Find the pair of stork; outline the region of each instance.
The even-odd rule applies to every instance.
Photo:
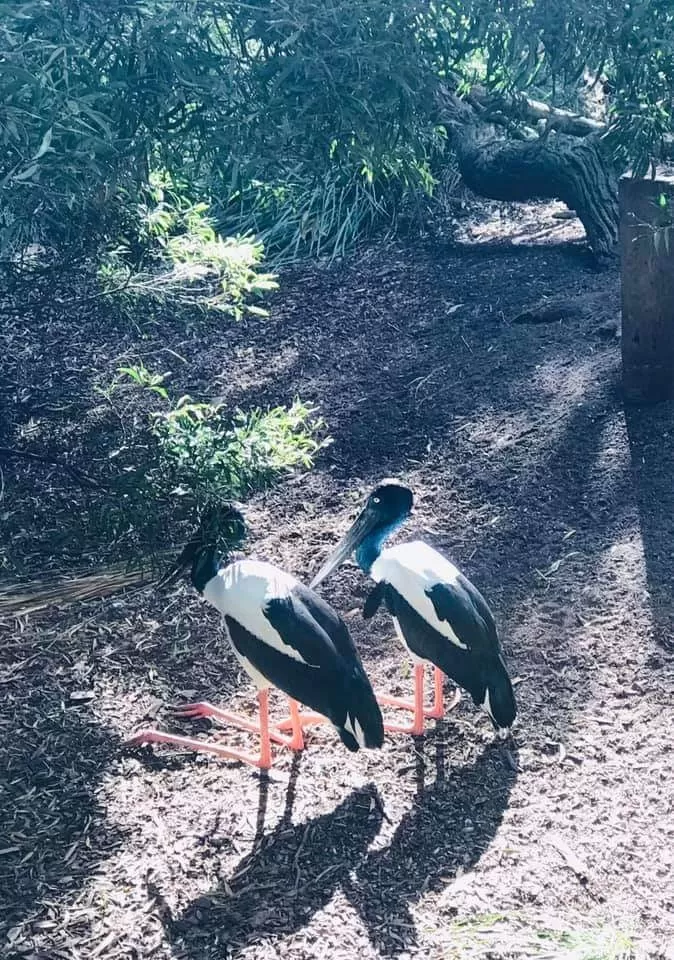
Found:
[[[148,729],[137,732],[127,744],[167,743],[242,761],[266,770],[273,764],[271,742],[297,751],[304,748],[303,726],[329,719],[348,750],[382,747],[385,730],[422,735],[425,719],[443,717],[443,673],[468,692],[476,704],[486,711],[499,733],[507,731],[517,715],[514,695],[491,612],[482,595],[449,560],[423,542],[414,541],[384,549],[384,542],[409,518],[413,503],[412,491],[395,481],[384,481],[371,494],[355,522],[308,586],[270,563],[233,558],[231,544],[243,538],[245,528],[241,514],[232,510],[226,515],[212,511],[206,514],[195,537],[186,545],[175,566],[161,583],[171,583],[190,567],[192,584],[221,614],[236,657],[258,688],[259,724],[204,702],[185,705],[175,712],[184,717],[210,717],[260,735],[260,751],[257,757],[222,745]],[[353,553],[360,568],[376,582],[364,605],[363,616],[370,619],[384,601],[393,619],[396,632],[414,660],[414,702],[386,696],[376,697],[344,621],[313,589]],[[269,720],[268,687],[275,686],[290,697],[290,717],[271,728]],[[413,712],[413,723],[405,727],[384,724],[379,704]],[[434,701],[430,710],[424,706],[424,663],[434,665]],[[224,556],[218,557],[218,538],[228,544]],[[314,712],[300,713],[299,703]]]

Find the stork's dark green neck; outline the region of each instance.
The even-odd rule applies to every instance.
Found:
[[[221,565],[221,562],[215,547],[203,547],[196,555],[193,561],[191,572],[191,579],[194,586],[199,593],[203,593],[204,589],[209,581],[216,576]]]
[[[355,551],[355,557],[358,564],[364,572],[369,574],[372,566],[381,553],[384,543],[405,521],[406,517],[401,517],[380,526],[376,527],[366,535]]]

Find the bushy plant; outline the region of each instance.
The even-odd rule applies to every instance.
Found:
[[[252,0],[244,5],[225,0],[119,0],[64,3],[59,0],[5,1],[0,22],[0,180],[0,247],[11,252],[32,238],[60,243],[94,237],[117,241],[119,220],[126,222],[146,193],[151,170],[163,169],[188,186],[192,203],[208,202],[216,233],[235,235],[249,230],[264,237],[271,252],[293,257],[302,252],[341,254],[352,241],[378,228],[394,226],[402,201],[432,189],[435,167],[445,145],[434,120],[434,92],[441,81],[462,92],[477,80],[492,92],[532,92],[551,103],[573,105],[583,75],[607,84],[611,92],[610,132],[616,155],[642,173],[672,131],[674,16],[667,0],[642,3],[602,0],[598,3],[495,0],[423,3],[417,0]]]
[[[293,472],[310,468],[318,452],[329,442],[324,423],[313,407],[297,400],[288,407],[279,406],[271,409],[229,410],[219,403],[198,401],[189,396],[174,398],[167,387],[168,375],[153,372],[142,364],[120,368],[117,379],[103,391],[108,401],[114,404],[125,383],[130,381],[139,391],[115,407],[121,420],[133,424],[133,429],[125,430],[123,442],[108,455],[115,474],[108,494],[92,510],[92,521],[106,541],[125,545],[125,552],[136,559],[149,556],[166,544],[167,534],[174,523],[184,521],[193,524],[205,508],[247,498],[252,493]]]
[[[98,271],[103,292],[133,306],[144,299],[163,303],[169,300],[174,307],[184,306],[222,311],[240,319],[244,312],[266,315],[266,309],[249,301],[276,288],[275,276],[260,269],[264,250],[262,243],[251,236],[221,237],[216,231],[207,203],[190,199],[167,175],[153,174],[142,202],[138,206],[132,235],[103,253]]]
[[[281,475],[298,468],[309,469],[316,454],[327,441],[317,439],[317,434],[325,429],[323,422],[315,417],[315,409],[296,400],[289,408],[281,406],[266,410],[236,411],[228,415],[219,404],[197,403],[187,396],[179,399],[171,409],[152,412],[152,433],[158,442],[161,460],[164,470],[163,481],[171,476],[172,493],[189,496],[199,503],[243,498],[256,489],[265,486]]]

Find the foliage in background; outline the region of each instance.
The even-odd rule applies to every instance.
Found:
[[[246,313],[266,315],[266,309],[249,302],[251,297],[263,295],[276,288],[274,275],[259,270],[263,254],[263,244],[249,236],[223,238],[217,233],[205,202],[193,202],[165,175],[152,174],[144,202],[138,205],[136,229],[126,242],[104,252],[97,272],[104,294],[114,297],[132,311],[148,301],[160,303],[170,302],[173,309],[183,306],[215,310],[231,314],[238,320]]]
[[[10,2],[0,12],[0,181],[3,197],[0,219],[0,246],[7,252],[30,239],[61,243],[106,236],[112,246],[132,224],[153,170],[167,169],[175,182],[187,183],[190,202],[207,201],[220,233],[256,233],[274,255],[339,254],[355,239],[383,226],[394,227],[404,200],[431,190],[445,142],[434,121],[433,91],[440,80],[462,90],[477,80],[490,91],[526,91],[558,105],[576,105],[582,78],[604,78],[611,92],[612,134],[617,152],[643,170],[672,126],[674,78],[674,13],[668,0],[603,0],[589,7],[578,0],[563,5],[549,0],[436,0],[252,0],[245,4],[222,0],[101,0]]]
[[[608,93],[609,137],[619,166],[632,165],[635,176],[645,175],[650,162],[668,153],[663,139],[674,130],[674,8],[668,0],[603,0],[589,5],[576,0],[561,4],[555,0],[534,0],[524,3],[508,0],[463,0],[458,4],[433,5],[426,21],[432,25],[426,49],[439,72],[457,82],[460,89],[478,81],[489,90],[505,93],[531,92],[548,103],[585,112],[587,96],[598,86]]]
[[[431,115],[435,79],[424,61],[417,32],[419,4],[384,0],[293,0],[280,4],[258,2],[237,10],[223,39],[227,56],[238,65],[248,99],[256,108],[231,115],[223,160],[215,166],[228,177],[219,184],[220,215],[231,230],[238,222],[262,236],[268,249],[291,258],[300,253],[339,255],[358,238],[368,235],[382,225],[393,229],[401,206],[408,196],[433,190],[432,162],[445,143]]]
[[[108,454],[114,474],[109,493],[92,509],[91,520],[108,543],[124,545],[125,551],[137,557],[150,555],[166,544],[167,520],[194,524],[205,508],[247,498],[250,494],[295,471],[311,468],[316,455],[328,442],[324,424],[313,407],[297,400],[289,407],[230,411],[218,403],[196,401],[188,395],[173,399],[166,385],[168,374],[156,374],[142,364],[120,368],[116,380],[101,392],[129,428],[124,430],[120,445]],[[123,386],[130,381],[136,391]]]

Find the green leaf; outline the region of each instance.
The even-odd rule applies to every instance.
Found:
[[[18,181],[25,181],[31,178],[39,169],[39,164],[33,163],[25,170],[22,173],[13,175],[13,180]]]
[[[53,128],[50,127],[46,132],[43,137],[39,148],[33,159],[36,160],[40,158],[50,150],[52,140]]]

